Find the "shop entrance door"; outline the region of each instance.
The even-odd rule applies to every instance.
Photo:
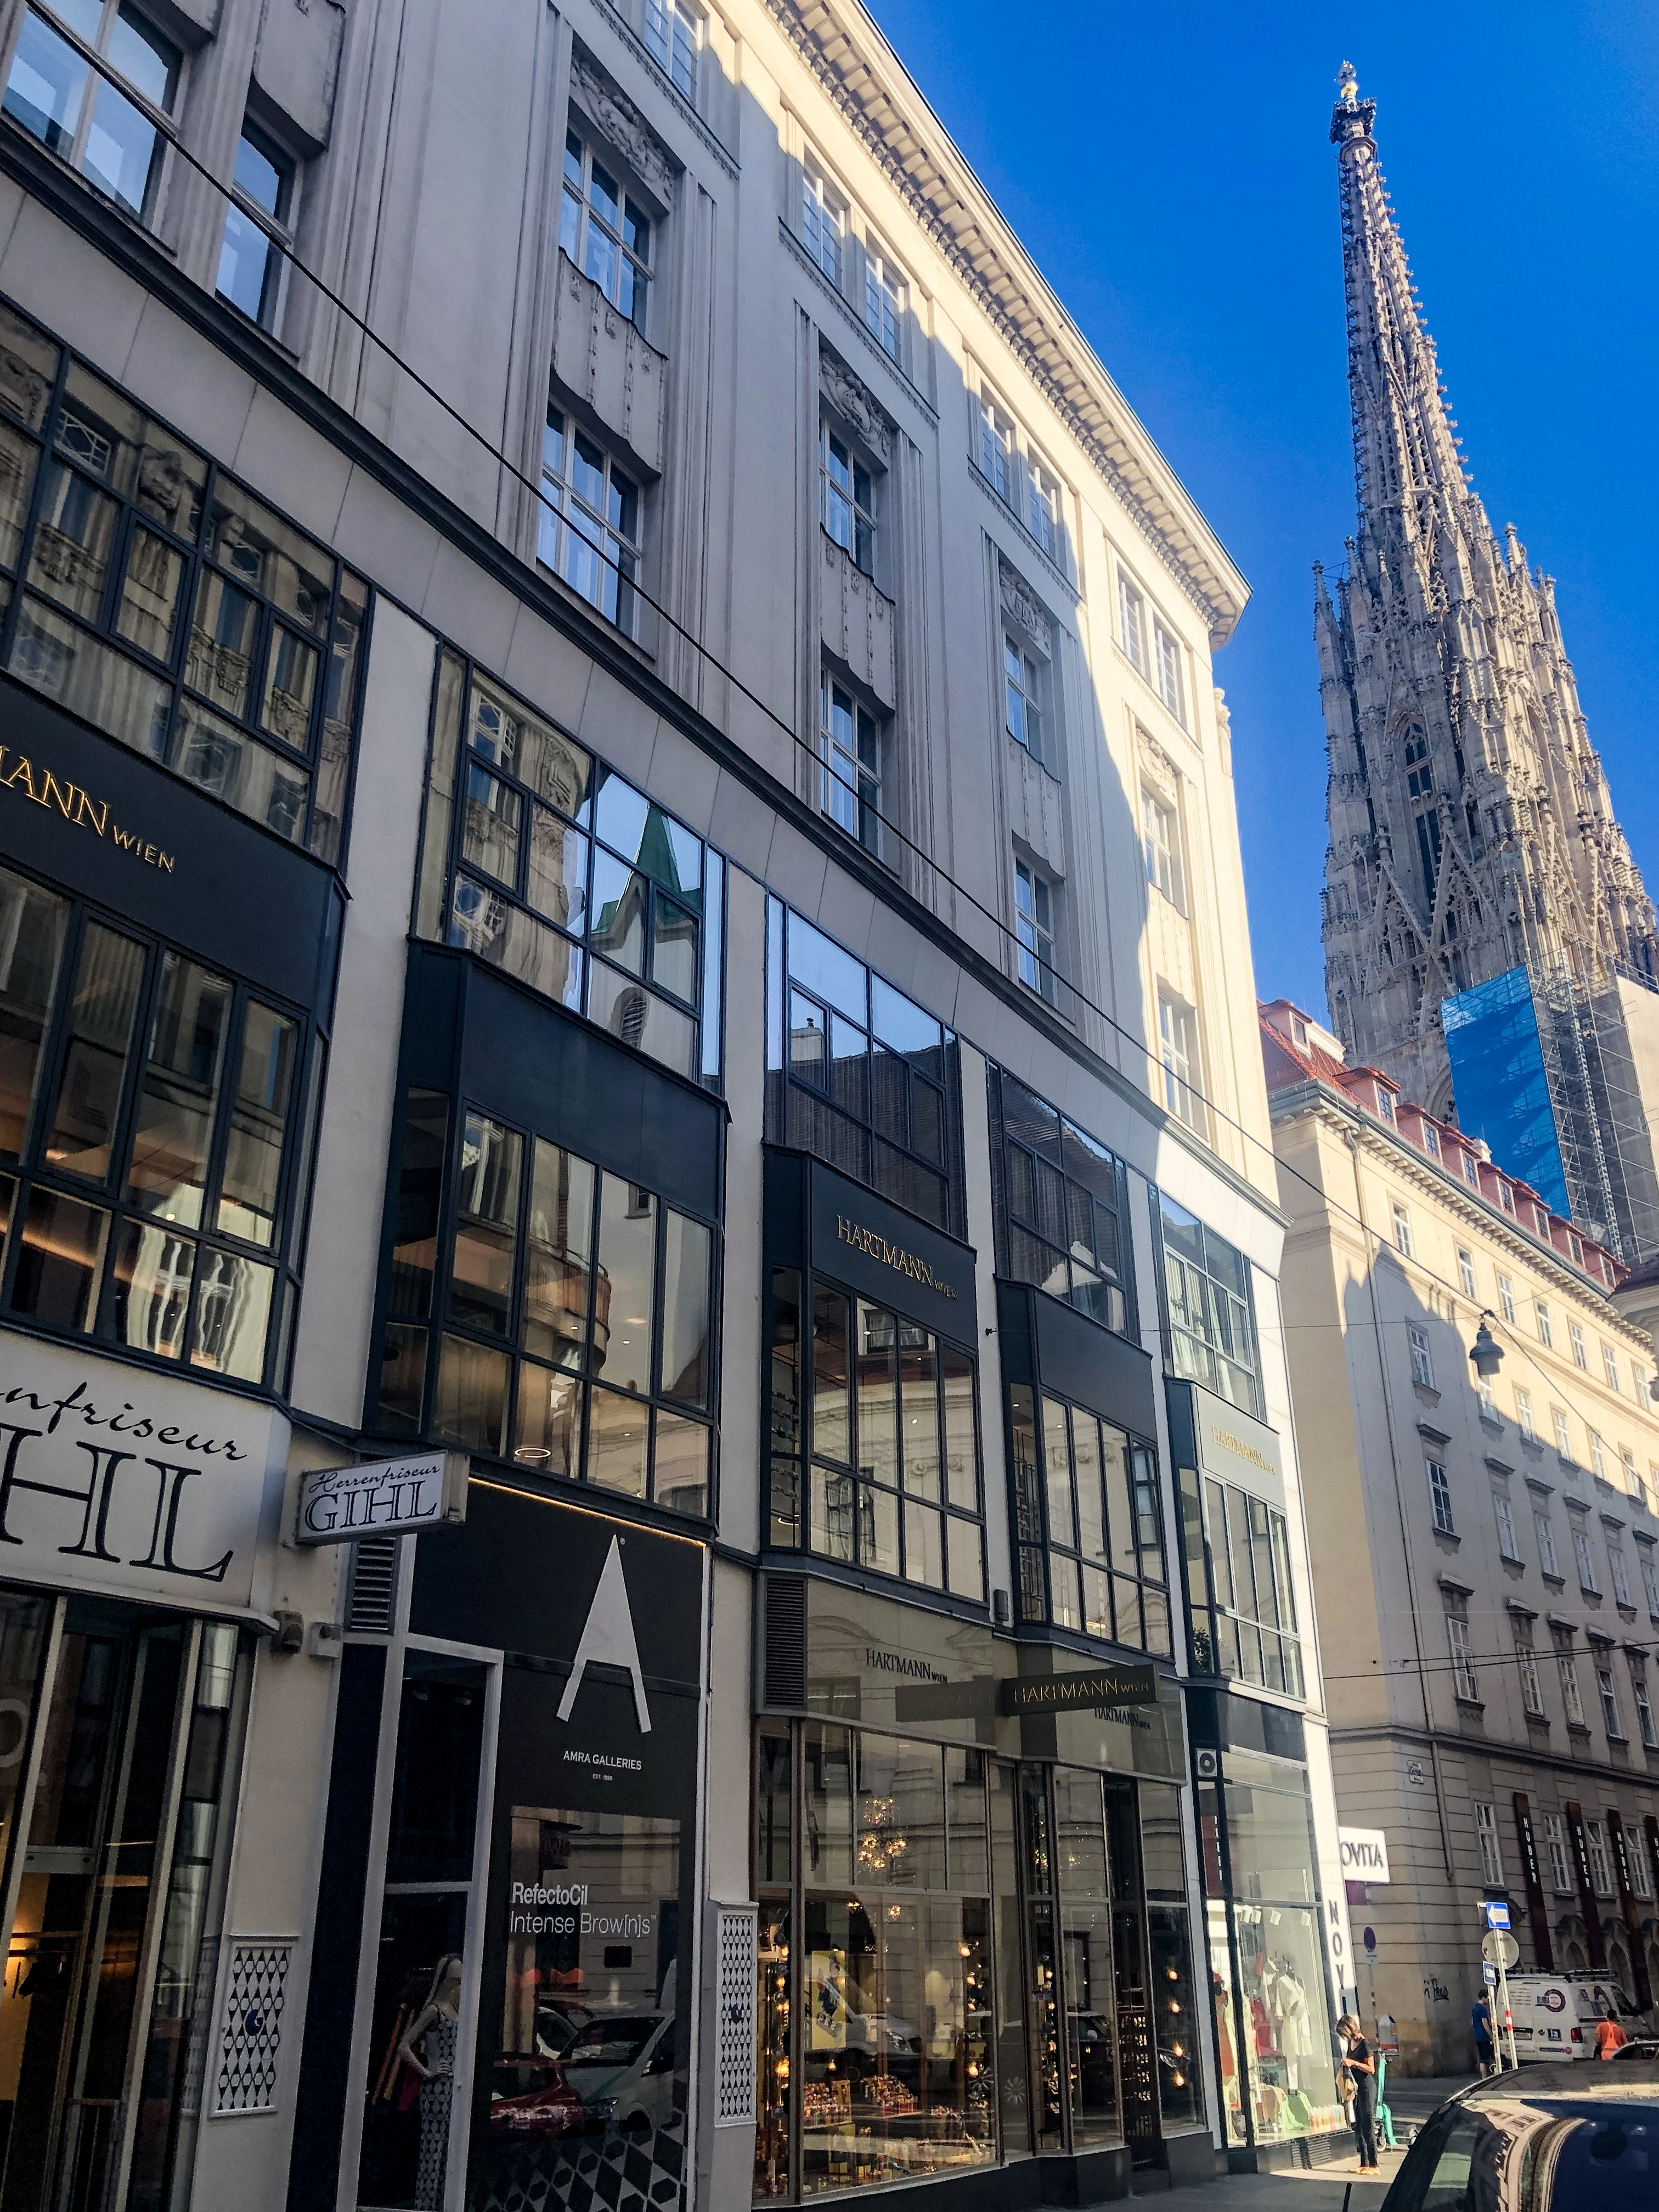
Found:
[[[7,1839],[4,1984],[0,1989],[0,2212],[162,2212],[173,2203],[184,2067],[204,1929],[223,1863],[218,1812],[239,1640],[235,1628],[159,1617],[119,1604],[0,1590],[0,1720],[16,1720],[16,1757],[0,1789]]]

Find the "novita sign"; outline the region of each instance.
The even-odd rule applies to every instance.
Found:
[[[1343,1827],[1339,1830],[1340,1855],[1342,1875],[1345,1880],[1385,1885],[1391,1882],[1385,1832]]]

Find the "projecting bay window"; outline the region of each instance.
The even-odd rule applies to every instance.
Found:
[[[913,1321],[799,1268],[778,1267],[771,1273],[769,1543],[984,1602],[983,1534],[976,1420],[976,1372],[972,1353]]]
[[[444,653],[437,681],[416,933],[465,948],[669,1067],[719,1085],[725,866],[720,855],[632,785],[454,653]]]
[[[1189,1644],[1194,1671],[1259,1685],[1300,1700],[1307,1694],[1291,1577],[1286,1518],[1275,1507],[1237,1486],[1193,1469],[1182,1469],[1178,1479],[1189,1599]]]
[[[173,137],[184,65],[180,50],[127,0],[57,0],[25,9],[3,98],[4,111],[129,214],[148,222],[155,206],[167,146]]]
[[[640,486],[615,465],[604,447],[570,421],[562,409],[550,406],[544,434],[538,558],[630,638],[637,635],[639,606],[635,589],[641,562],[642,505]]]
[[[1265,1413],[1249,1263],[1244,1255],[1165,1195],[1161,1198],[1162,1245],[1170,1335],[1171,1364],[1176,1371],[1261,1419]]]
[[[1014,1477],[1014,1513],[1019,1617],[1023,1622],[1045,1623],[1158,1656],[1172,1656],[1168,1581],[1153,1451],[1088,1410],[1023,1383],[1010,1385],[1008,1419]]]
[[[149,1358],[256,1385],[283,1386],[271,1371],[274,1328],[295,1292],[290,1273],[303,1194],[296,1187],[299,1128],[314,1122],[321,1047],[304,1086],[308,1026],[298,1011],[273,1004],[182,952],[117,927],[10,869],[0,869],[0,946],[4,946],[0,1083],[0,1302],[15,1316],[54,1334],[103,1339]]]
[[[558,1143],[429,1090],[407,1094],[393,1206],[375,1424],[385,1435],[424,1437],[507,1462],[532,1475],[576,1481],[698,1518],[708,1514],[712,1497],[714,1231],[626,1177],[602,1170]]]
[[[1125,1170],[1115,1156],[1006,1070],[992,1066],[988,1072],[993,1192],[999,1274],[1036,1286],[1121,1334],[1133,1326]]]
[[[368,586],[166,427],[9,309],[0,311],[0,659],[22,683],[268,829],[332,862],[341,851]]]

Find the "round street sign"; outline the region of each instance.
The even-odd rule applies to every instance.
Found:
[[[1519,1948],[1514,1937],[1505,1931],[1492,1930],[1484,1936],[1482,1943],[1483,1958],[1493,1966],[1502,1966],[1506,1972],[1518,1963]]]

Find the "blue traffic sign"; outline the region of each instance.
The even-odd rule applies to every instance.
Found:
[[[1510,1908],[1507,1902],[1486,1900],[1484,1905],[1485,1921],[1488,1929],[1507,1930],[1510,1925]]]

